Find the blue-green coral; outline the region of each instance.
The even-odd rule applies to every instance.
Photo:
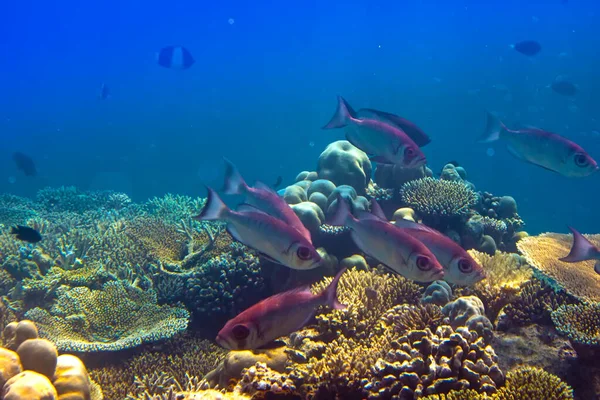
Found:
[[[412,208],[418,213],[424,216],[447,217],[460,216],[467,215],[471,207],[475,205],[478,198],[476,193],[462,182],[458,182],[442,180],[427,177],[405,183],[402,187],[400,192],[403,203]]]
[[[562,305],[551,313],[551,317],[557,331],[566,336],[575,343],[590,346],[600,346],[600,304],[596,303],[585,303],[581,304],[574,304]]]

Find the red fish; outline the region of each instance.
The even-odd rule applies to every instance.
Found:
[[[426,158],[418,146],[402,129],[383,118],[361,118],[342,97],[338,95],[338,106],[334,115],[330,121],[322,129],[330,129],[346,127],[346,138],[354,145],[369,155],[371,160],[378,163],[399,165],[406,168],[418,168],[426,163]]]
[[[259,348],[280,337],[288,335],[304,327],[314,315],[318,306],[326,305],[334,309],[343,309],[347,307],[337,301],[336,294],[339,281],[346,269],[342,268],[326,289],[318,295],[314,295],[308,287],[295,289],[272,296],[252,306],[227,322],[217,335],[216,342],[223,347],[231,350],[254,349]]]
[[[497,117],[488,112],[486,130],[478,142],[485,143],[502,139],[506,141],[509,152],[519,159],[558,173],[567,177],[582,177],[587,176],[599,170],[598,164],[581,146],[559,135],[537,128],[529,128],[517,130],[508,129]]]
[[[414,123],[406,119],[391,113],[381,111],[373,109],[365,109],[367,108],[358,110],[358,116],[361,118],[368,118],[387,122],[396,126],[404,132],[420,147],[427,145],[431,140],[427,134],[418,126]]]
[[[579,232],[573,228],[569,227],[573,235],[573,242],[572,247],[568,255],[560,259],[560,261],[571,263],[590,260],[598,260],[595,264],[594,271],[600,275],[600,250]]]

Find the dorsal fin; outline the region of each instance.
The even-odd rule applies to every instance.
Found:
[[[383,220],[387,221],[387,219],[381,207],[375,198],[371,199],[371,214]]]
[[[396,226],[406,229],[411,229],[416,230],[423,231],[439,235],[441,235],[442,234],[438,231],[434,229],[423,224],[417,223],[416,222],[404,219],[401,219],[396,221]]]

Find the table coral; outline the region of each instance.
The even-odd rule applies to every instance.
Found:
[[[550,278],[559,286],[563,288],[568,292],[582,300],[588,300],[596,302],[600,301],[600,275],[594,271],[594,260],[572,263],[568,263],[558,260],[569,253],[572,242],[572,235],[552,233],[545,233],[540,235],[524,237],[517,242],[517,247],[531,265]],[[595,246],[600,246],[600,235],[585,235]]]
[[[430,177],[427,177],[405,183],[401,189],[401,198],[403,202],[424,217],[447,217],[464,216],[468,214],[469,210],[477,201],[477,196],[475,192],[460,182],[438,180]]]
[[[112,281],[105,284],[102,290],[91,290],[86,287],[69,288],[64,286],[58,290],[58,296],[50,311],[38,307],[27,312],[26,316],[37,323],[41,335],[53,341],[61,351],[70,351],[87,352],[120,350],[137,346],[142,343],[168,338],[185,329],[190,315],[184,308],[156,305],[156,293],[152,290],[143,290],[126,285],[118,281]]]

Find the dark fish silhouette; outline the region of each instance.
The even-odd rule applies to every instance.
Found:
[[[527,40],[516,43],[510,47],[514,48],[518,52],[525,55],[529,56],[533,56],[537,54],[541,51],[541,46],[538,42],[530,40]]]
[[[19,152],[15,152],[13,155],[13,159],[18,169],[22,171],[26,176],[36,176],[37,172],[35,164],[31,157],[23,153]]]
[[[41,234],[36,230],[32,228],[25,226],[18,225],[11,228],[10,233],[14,235],[17,239],[31,243],[36,243],[42,240]]]
[[[110,91],[108,87],[104,82],[101,87],[99,98],[103,100],[105,100],[109,98],[110,96]]]
[[[273,185],[273,189],[277,189],[282,183],[283,179],[282,176],[278,176],[276,181]]]
[[[184,70],[190,68],[195,62],[195,61],[189,50],[181,46],[168,46],[161,49],[158,54],[157,61],[159,65],[166,68]]]
[[[573,96],[577,94],[578,90],[576,86],[572,83],[568,81],[560,80],[562,81],[555,81],[555,82],[551,84],[551,89],[555,92],[561,95],[566,96]]]

